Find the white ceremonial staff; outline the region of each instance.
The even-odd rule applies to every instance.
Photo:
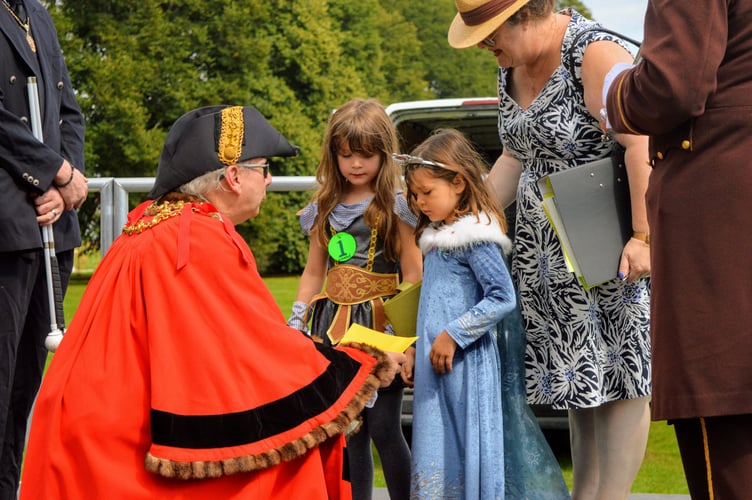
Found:
[[[58,263],[55,251],[54,236],[52,224],[41,227],[42,233],[49,304],[51,324],[50,331],[45,340],[45,347],[51,352],[55,352],[61,341],[65,330],[65,321],[63,307],[63,298],[62,287]],[[27,77],[27,87],[29,99],[31,127],[33,134],[41,143],[43,138],[39,97],[36,77]]]

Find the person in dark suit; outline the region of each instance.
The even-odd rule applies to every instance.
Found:
[[[752,230],[752,157],[752,0],[701,0],[690,2],[649,0],[646,12],[642,61],[629,70],[618,66],[607,74],[605,101],[609,123],[616,132],[650,134],[651,171],[646,197],[649,226],[651,230],[652,294],[651,320],[653,381],[652,420],[668,420],[674,427],[692,499],[749,499],[752,483],[752,370],[748,369],[752,350]]]
[[[85,201],[87,186],[84,174],[84,119],[77,103],[52,19],[44,7],[35,0],[0,0],[0,150],[0,500],[16,498],[28,416],[43,373],[47,352],[43,344],[51,324],[40,226],[52,224],[63,289],[67,286],[73,263],[73,248],[80,244],[80,231],[75,210]],[[37,78],[44,143],[39,142],[32,133],[27,85],[27,77]]]

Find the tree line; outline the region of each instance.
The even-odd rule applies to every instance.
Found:
[[[375,97],[384,105],[407,100],[495,95],[496,60],[478,49],[454,50],[446,43],[446,32],[457,8],[452,0],[150,0],[59,0],[46,2],[54,19],[78,100],[86,119],[86,166],[88,177],[153,177],[164,139],[172,123],[187,110],[206,105],[225,104],[254,106],[301,151],[297,157],[272,163],[274,175],[314,175],[324,129],[330,112],[351,97]],[[270,274],[300,273],[305,262],[308,241],[301,233],[295,213],[307,203],[311,193],[271,193],[257,218],[238,228],[254,249],[260,272]],[[86,246],[98,245],[97,193],[93,193],[80,212]],[[559,7],[571,7],[588,16],[590,11],[578,1],[561,1]],[[134,205],[144,199],[134,194],[131,201]]]

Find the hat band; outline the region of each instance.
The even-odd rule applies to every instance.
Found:
[[[474,26],[479,25],[493,18],[515,3],[516,0],[492,0],[471,10],[464,12],[459,12],[460,15],[465,24],[469,26]]]

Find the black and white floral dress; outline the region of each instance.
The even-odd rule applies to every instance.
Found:
[[[528,397],[531,404],[551,404],[560,409],[595,407],[609,401],[646,396],[651,393],[649,320],[649,278],[629,284],[617,279],[586,291],[567,268],[559,242],[541,207],[541,197],[536,182],[542,176],[607,156],[612,146],[611,142],[602,142],[598,122],[587,111],[582,94],[575,79],[580,77],[582,55],[589,42],[616,38],[604,32],[592,31],[581,37],[572,51],[577,75],[569,73],[570,46],[576,34],[594,24],[572,10],[566,10],[571,19],[561,49],[562,62],[540,93],[527,109],[521,108],[506,91],[510,69],[499,68],[499,86],[500,104],[499,127],[503,147],[522,163],[523,168],[517,191],[517,209],[512,273],[518,287],[527,336],[526,371]]]

